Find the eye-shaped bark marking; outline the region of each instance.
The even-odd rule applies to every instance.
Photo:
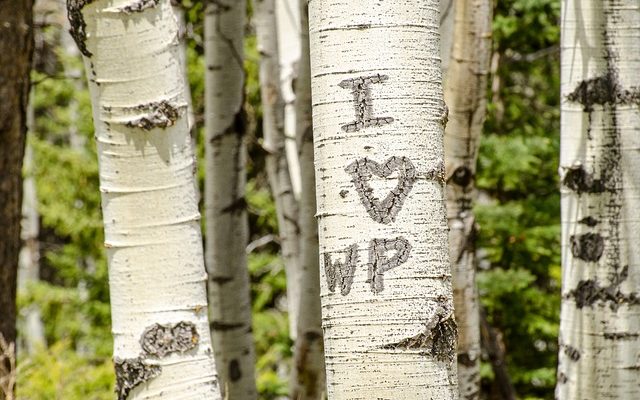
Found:
[[[434,322],[428,324],[425,330],[412,337],[406,338],[398,342],[389,344],[382,346],[382,349],[393,350],[400,349],[415,350],[419,350],[421,354],[428,355],[441,362],[451,363],[456,356],[457,330],[457,325],[452,314],[447,317],[443,315],[436,315]]]
[[[375,126],[380,126],[392,123],[395,120],[391,117],[373,117],[373,108],[371,94],[371,85],[383,82],[387,80],[389,76],[379,75],[367,76],[343,80],[337,85],[344,89],[351,89],[353,95],[355,106],[355,112],[356,120],[347,124],[341,126],[342,130],[346,132],[353,132],[358,131],[366,127]]]
[[[408,158],[392,156],[384,164],[380,164],[367,158],[360,159],[352,163],[345,168],[345,171],[351,175],[354,185],[365,208],[374,221],[385,224],[389,224],[394,221],[402,206],[405,199],[412,188],[416,180],[416,169]],[[397,186],[381,201],[373,194],[373,190],[369,184],[373,174],[381,178],[385,178],[391,175],[396,169],[399,173]]]
[[[146,364],[143,358],[123,359],[114,359],[116,378],[115,392],[116,392],[118,400],[126,400],[131,390],[132,390],[137,386],[158,376],[161,372],[161,367],[157,365]]]
[[[384,288],[383,281],[383,274],[388,271],[406,262],[409,257],[412,248],[408,240],[403,237],[398,237],[393,239],[374,239],[370,242],[369,255],[369,265],[367,282],[370,282],[372,291],[376,293],[382,292]],[[387,252],[393,250],[397,251],[391,258],[387,258]]]
[[[194,324],[191,322],[182,321],[175,324],[162,325],[157,323],[145,329],[140,340],[141,346],[145,354],[162,358],[166,355],[175,352],[183,353],[196,347],[199,342],[199,335]]]
[[[328,286],[330,292],[335,292],[335,287],[339,282],[341,294],[344,296],[350,292],[354,277],[356,266],[358,260],[357,245],[353,244],[345,249],[346,255],[344,262],[338,261],[332,261],[330,253],[324,253],[324,264],[325,274]]]
[[[574,235],[570,237],[571,251],[573,256],[582,260],[595,262],[600,259],[604,251],[604,240],[602,236],[596,233],[588,233],[580,235]]]

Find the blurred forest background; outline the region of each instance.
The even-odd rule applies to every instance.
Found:
[[[484,332],[494,340],[483,344],[482,379],[484,397],[501,399],[492,362],[504,355],[508,372],[519,399],[552,399],[555,382],[560,294],[560,207],[557,172],[559,148],[559,0],[496,0],[493,29],[493,54],[488,89],[488,113],[482,138],[477,179],[479,198],[475,208],[479,229],[479,286],[483,310],[490,328]],[[62,1],[40,0],[36,2],[36,48],[33,76],[32,115],[25,171],[26,187],[34,185],[35,193],[25,198],[26,227],[22,238],[39,256],[39,273],[22,269],[19,296],[21,338],[17,390],[18,399],[47,400],[113,399],[114,380],[106,260],[104,255],[97,162],[90,103],[81,58],[67,34]],[[255,29],[250,20],[245,30],[246,108],[249,120],[248,196],[251,242],[248,247],[253,307],[253,332],[256,343],[258,384],[261,399],[275,399],[287,396],[291,346],[286,308],[286,282],[278,245],[275,209],[267,184],[261,140],[261,114]],[[187,27],[187,60],[195,118],[199,160],[203,163],[204,77],[202,2],[185,0]],[[44,343],[35,346],[24,337],[39,315],[43,322]],[[201,166],[199,175],[201,188],[204,174]]]

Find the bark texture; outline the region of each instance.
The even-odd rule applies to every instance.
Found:
[[[638,353],[640,346],[640,292],[640,247],[636,244],[640,231],[638,192],[640,188],[640,134],[640,88],[638,82],[640,66],[640,4],[635,0],[601,0],[588,2],[569,0],[562,3],[561,112],[561,175],[563,278],[559,347],[559,361],[556,397],[561,400],[578,399],[640,399],[640,359]]]
[[[0,169],[0,234],[0,333],[9,345],[16,342],[16,298],[18,262],[21,245],[20,231],[22,192],[22,168],[27,128],[27,110],[30,87],[29,77],[33,50],[33,0],[0,0]],[[3,392],[0,388],[0,394],[11,395]],[[4,366],[9,369],[8,363]]]
[[[443,129],[445,118],[439,51],[439,2],[434,0],[382,2],[313,0],[309,5],[313,117],[321,270],[321,292],[328,394],[330,399],[457,399],[457,386],[455,357],[456,341],[444,195]]]
[[[300,268],[299,272],[300,300],[294,356],[295,364],[291,398],[299,400],[324,399],[325,381],[323,335],[321,323],[318,236],[316,217],[316,199],[312,119],[308,21],[308,0],[299,0],[300,14],[300,45],[301,55],[298,66],[295,105],[297,146],[300,165],[302,191],[301,189],[299,216],[300,234]]]
[[[445,81],[445,100],[448,106],[448,121],[445,131],[445,149],[447,180],[447,213],[450,230],[449,234],[454,293],[455,314],[459,329],[458,344],[458,374],[460,395],[461,399],[478,399],[480,394],[480,329],[478,296],[475,280],[476,259],[475,254],[475,219],[472,208],[475,188],[474,182],[480,138],[485,117],[487,76],[491,57],[492,0],[455,0],[455,14],[452,52]]]
[[[92,1],[69,0],[67,4],[74,38],[84,56],[91,95],[99,161],[99,169],[110,285],[117,399],[220,399],[217,377],[207,318],[206,279],[194,179],[194,162],[187,118],[187,102],[183,67],[180,58],[178,21],[169,1],[96,0]]]
[[[205,10],[205,42],[206,76],[205,82],[206,166],[205,182],[206,252],[212,337],[218,370],[221,376],[223,396],[230,399],[248,400],[257,398],[255,378],[255,355],[251,325],[251,306],[246,251],[249,234],[245,195],[246,176],[245,172],[246,152],[245,138],[246,128],[243,106],[244,94],[243,42],[246,6],[245,1],[230,0],[225,2],[209,3]]]
[[[277,25],[275,14],[275,0],[255,0],[255,12],[258,47],[261,56],[259,76],[261,89],[261,98],[263,113],[263,132],[264,140],[263,147],[267,153],[266,160],[266,166],[269,182],[276,206],[279,235],[283,260],[287,277],[287,300],[289,312],[289,317],[294,322],[289,326],[295,331],[300,295],[300,288],[298,276],[299,262],[299,246],[298,205],[295,199],[285,147],[284,116],[284,103],[280,87],[280,72],[278,56]]]

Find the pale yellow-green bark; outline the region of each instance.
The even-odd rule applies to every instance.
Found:
[[[640,228],[638,195],[640,188],[640,136],[637,131],[640,124],[640,3],[636,0],[598,0],[590,1],[566,0],[562,2],[561,89],[561,148],[560,161],[562,221],[562,299],[560,327],[558,379],[555,397],[560,400],[640,399],[640,360],[637,352],[640,347],[640,292],[640,248],[637,244]]]

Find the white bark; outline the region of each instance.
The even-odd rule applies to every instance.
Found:
[[[68,4],[73,34],[84,57],[91,95],[99,160],[105,237],[108,259],[118,399],[220,399],[209,330],[200,225],[193,180],[194,161],[186,116],[187,101],[183,75],[179,51],[178,23],[169,1],[98,0],[94,1],[69,0]]]
[[[249,232],[245,196],[246,173],[245,117],[243,107],[244,93],[243,42],[246,6],[245,1],[231,0],[226,2],[209,3],[205,10],[205,57],[206,61],[205,112],[206,136],[205,146],[206,162],[205,188],[206,246],[206,262],[209,275],[208,284],[212,335],[217,365],[221,376],[223,396],[230,399],[257,399],[255,377],[255,354],[251,326],[251,305],[246,253]]]
[[[444,199],[443,123],[445,118],[439,54],[439,2],[433,0],[421,1],[372,2],[361,0],[314,0],[309,5],[314,138],[321,265],[321,292],[328,393],[330,399],[457,399],[455,354],[456,340]]]
[[[301,175],[296,142],[296,112],[294,103],[296,96],[297,67],[300,57],[300,18],[298,9],[297,0],[275,0],[276,10],[278,51],[280,70],[280,86],[285,107],[284,114],[285,147],[290,173],[291,181],[296,199],[300,199],[301,189]]]
[[[263,146],[267,153],[266,160],[266,166],[269,182],[276,206],[280,242],[287,280],[287,298],[290,326],[290,335],[295,335],[297,323],[300,290],[298,268],[299,246],[298,207],[294,194],[285,147],[284,122],[284,105],[280,87],[280,77],[278,57],[277,24],[275,14],[275,0],[255,0],[255,12],[258,48],[261,55],[259,75],[260,79],[263,116],[263,129],[264,141]]]
[[[320,296],[318,238],[316,217],[316,201],[312,120],[308,18],[308,0],[299,0],[301,28],[300,35],[300,59],[296,87],[295,110],[302,187],[299,212],[300,240],[300,268],[299,272],[300,296],[299,314],[294,355],[295,366],[293,370],[291,399],[324,399],[325,385],[324,356],[322,334]]]
[[[39,281],[40,264],[39,229],[39,218],[36,183],[32,174],[33,162],[33,149],[27,140],[23,167],[25,171],[23,183],[22,213],[21,236],[23,243],[19,256],[18,281],[18,291],[24,291],[30,283]],[[40,347],[46,346],[46,342],[41,312],[35,303],[20,311],[24,318],[24,329],[20,332],[23,337],[27,353],[32,353]],[[32,88],[27,113],[27,125],[29,132],[33,132],[34,124],[34,111],[32,102],[35,97]]]
[[[445,98],[449,111],[444,143],[445,148],[447,179],[447,211],[450,230],[449,235],[454,291],[455,314],[459,332],[458,341],[458,374],[460,397],[464,399],[478,399],[480,394],[480,329],[478,296],[475,280],[475,217],[472,210],[475,188],[474,183],[477,157],[486,108],[487,77],[491,55],[492,0],[454,0],[455,16],[452,51],[445,84]]]
[[[640,399],[639,319],[640,305],[640,247],[636,244],[640,231],[640,222],[638,218],[640,181],[640,134],[640,90],[638,86],[640,66],[640,5],[637,0],[607,0],[589,1],[565,0],[562,7],[561,108],[561,162],[563,280],[558,381],[555,397],[561,400],[578,399]]]

